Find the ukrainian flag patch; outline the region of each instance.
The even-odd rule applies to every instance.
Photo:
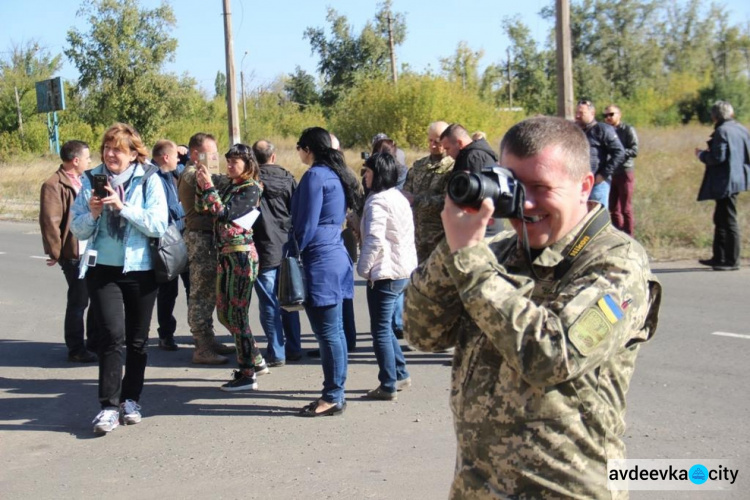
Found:
[[[614,324],[622,318],[624,314],[622,309],[617,303],[611,296],[612,295],[608,294],[598,300],[597,304],[599,308],[610,323]]]

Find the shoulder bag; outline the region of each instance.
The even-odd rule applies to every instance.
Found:
[[[293,243],[293,248],[295,251],[295,255],[290,255],[288,244],[281,262],[279,273],[279,280],[277,296],[281,308],[288,312],[297,311],[304,309],[307,296],[306,284],[306,280],[299,249],[293,230],[290,230],[290,236]]]

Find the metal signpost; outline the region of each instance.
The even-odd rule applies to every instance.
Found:
[[[64,89],[61,77],[57,77],[52,79],[36,82],[37,104],[37,113],[47,112],[50,151],[59,154],[60,149],[58,128],[59,123],[56,111],[65,109]]]

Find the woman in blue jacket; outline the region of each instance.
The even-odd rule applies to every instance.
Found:
[[[303,176],[292,198],[292,215],[293,235],[300,249],[307,281],[306,313],[319,344],[324,377],[322,396],[301,410],[300,415],[307,417],[327,416],[341,414],[346,408],[344,389],[347,373],[347,351],[342,319],[342,303],[345,298],[353,298],[353,264],[341,237],[341,227],[344,222],[347,208],[358,209],[361,202],[358,179],[345,164],[342,153],[332,147],[329,131],[319,127],[312,127],[304,130],[297,144],[297,149],[301,162],[311,167]]]
[[[86,174],[73,208],[72,231],[79,240],[89,240],[82,260],[81,277],[85,275],[93,309],[98,320],[99,396],[101,410],[92,422],[95,434],[106,434],[118,426],[121,419],[124,424],[137,424],[141,419],[139,400],[143,388],[147,356],[146,349],[151,318],[158,287],[154,275],[149,245],[151,239],[162,236],[167,229],[168,209],[162,183],[157,175],[151,175],[157,168],[147,164],[148,152],[136,130],[128,124],[116,123],[105,132],[101,147],[102,164]],[[106,175],[107,181],[103,192],[95,193],[91,186],[95,175]]]

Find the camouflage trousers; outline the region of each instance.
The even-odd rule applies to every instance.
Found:
[[[188,304],[188,322],[191,333],[196,343],[196,347],[208,346],[214,340],[215,334],[213,324],[213,312],[216,305],[216,271],[217,253],[212,233],[197,231],[185,231],[184,236],[188,251],[190,282],[190,292]]]
[[[249,309],[253,286],[258,274],[258,258],[255,248],[251,247],[250,251],[245,251],[219,254],[217,266],[216,294],[217,300],[216,306],[218,319],[234,337],[238,364],[241,369],[253,369],[255,365],[262,363],[262,357],[256,342],[253,336],[249,322]]]

